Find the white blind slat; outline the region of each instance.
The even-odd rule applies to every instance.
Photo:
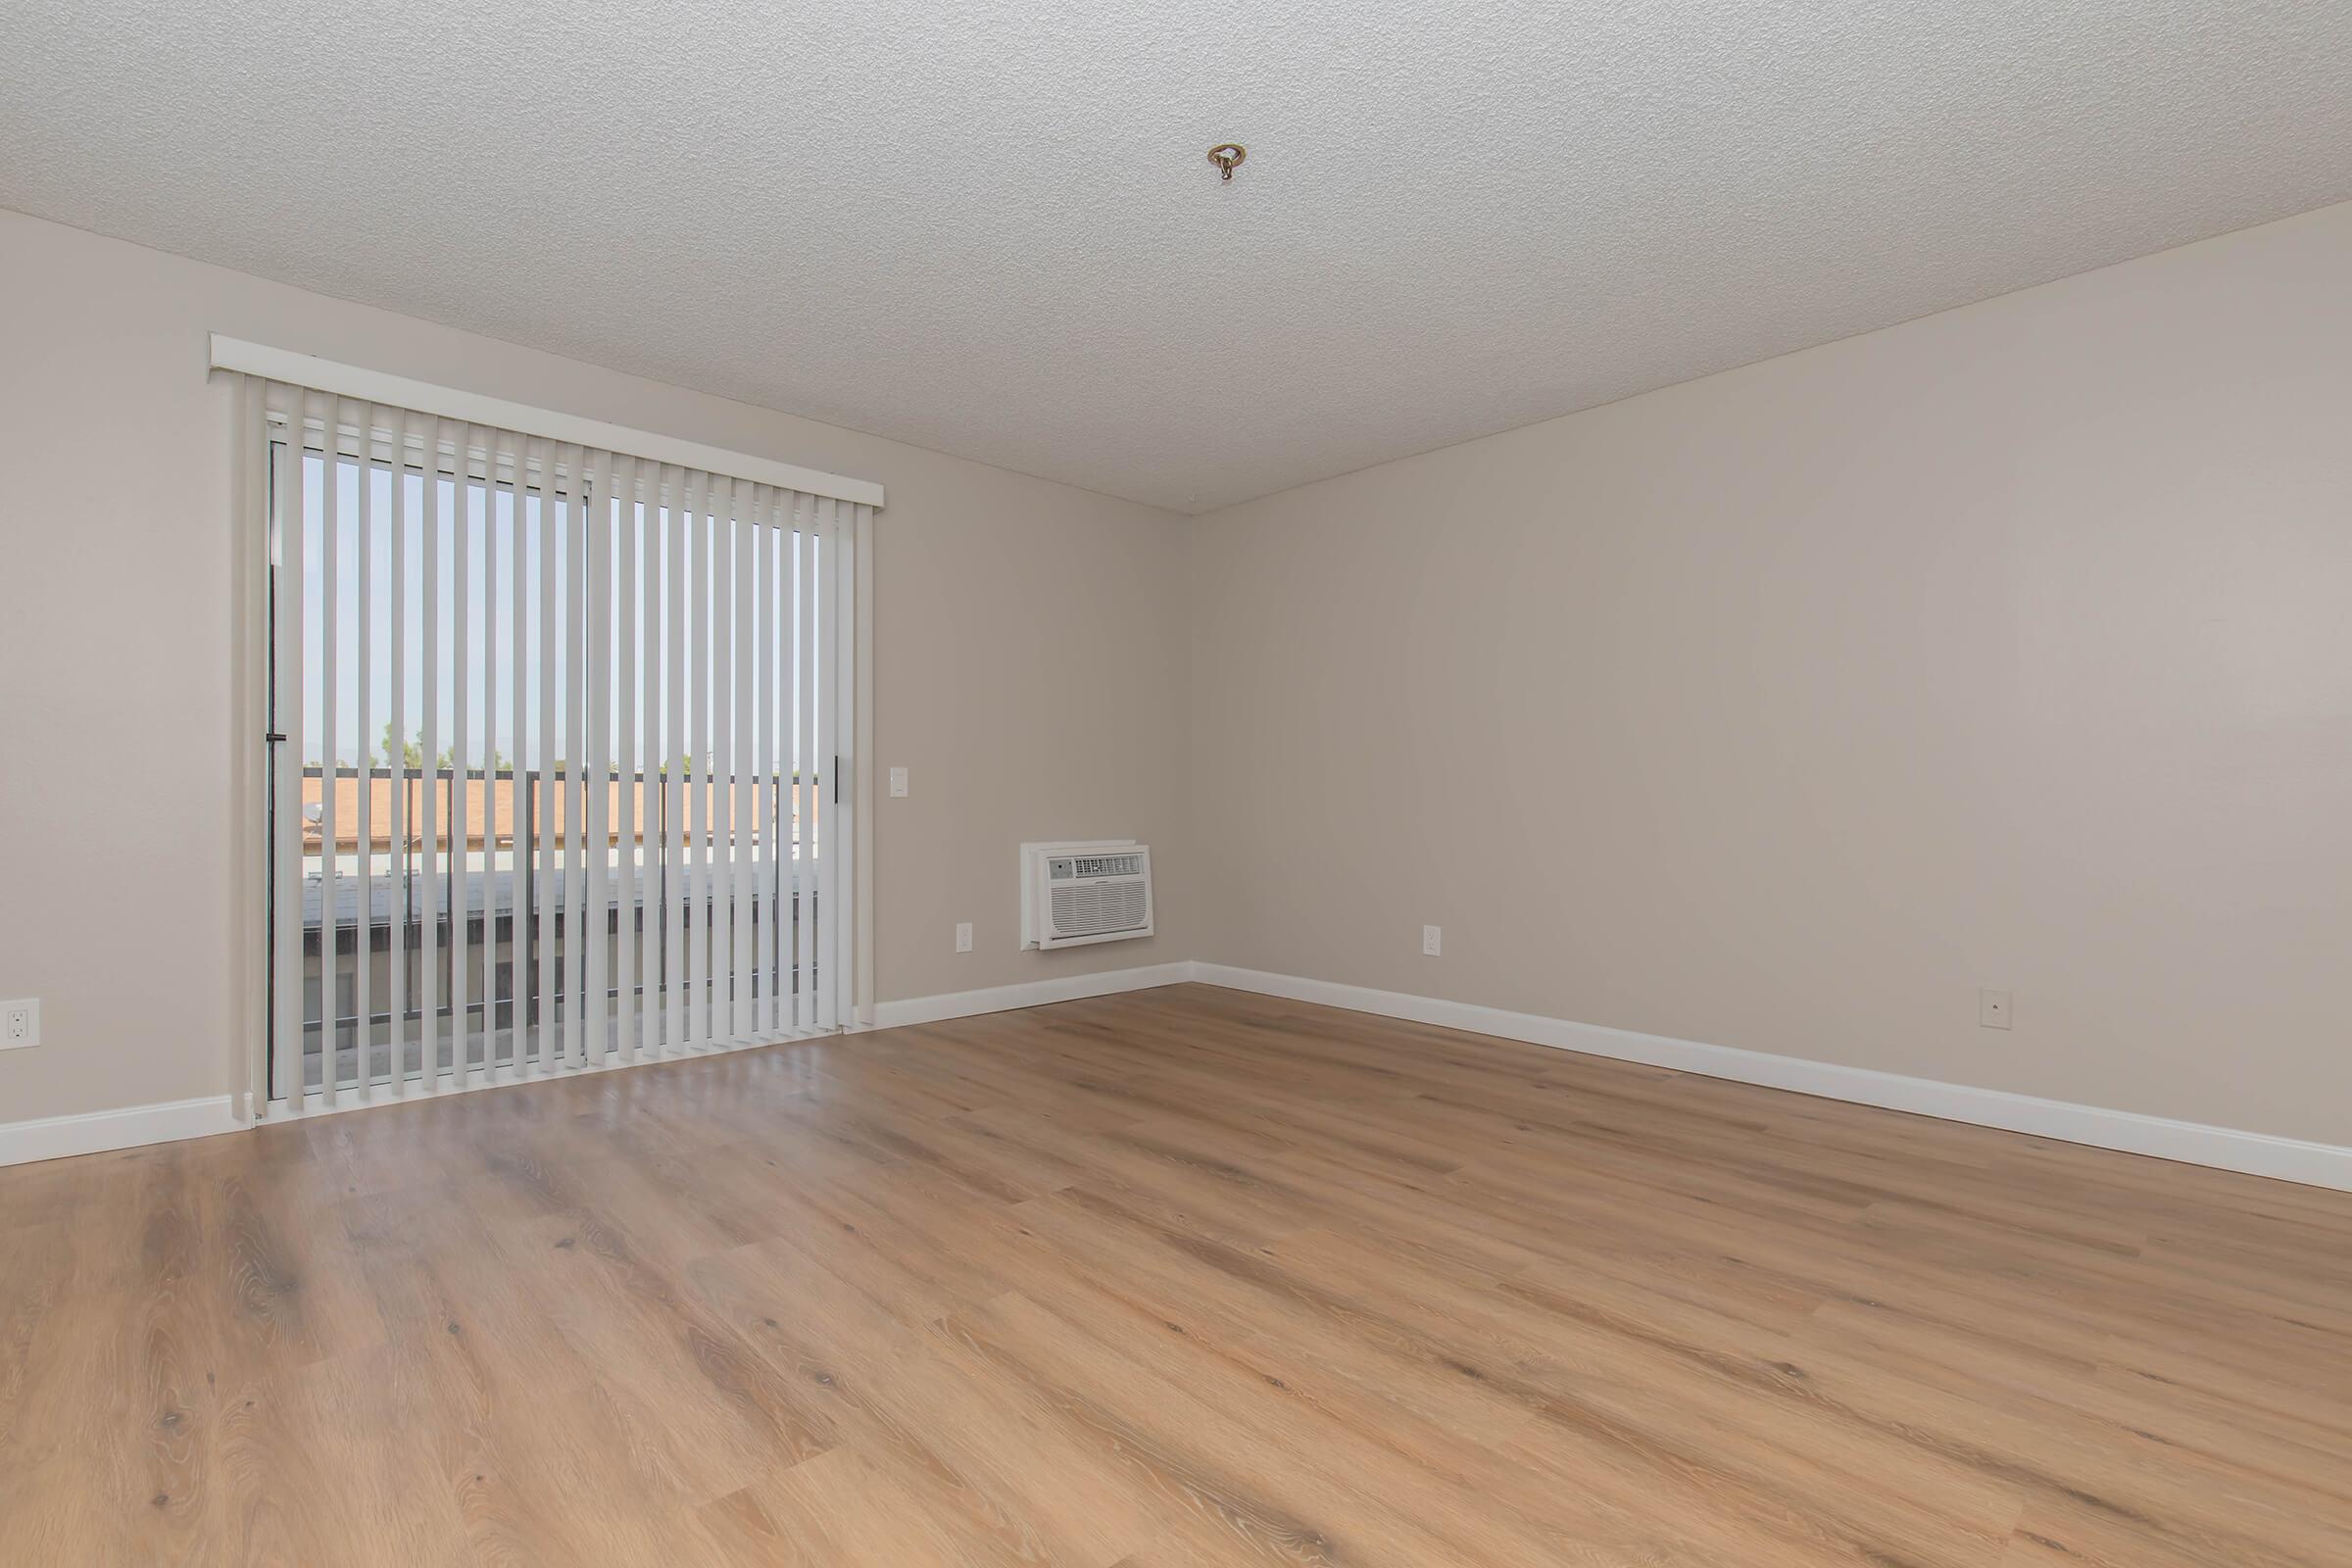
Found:
[[[661,672],[661,532],[659,516],[660,466],[640,463],[637,473],[642,497],[631,509],[637,514],[641,617],[639,625],[640,664],[639,748],[643,779],[639,857],[640,904],[638,970],[641,996],[638,1044],[640,1056],[657,1056],[662,1004],[658,972],[663,914],[661,899],[661,740],[659,691]]]
[[[469,1081],[472,1045],[470,910],[472,904],[472,869],[469,843],[471,829],[468,773],[470,756],[468,714],[473,661],[470,642],[473,529],[470,521],[471,488],[466,477],[474,432],[464,426],[457,427],[450,536],[453,584],[451,609],[452,685],[449,784],[450,987],[452,1069],[459,1087]]]
[[[793,627],[800,624],[800,597],[795,589],[796,528],[800,522],[800,495],[786,493],[776,514],[776,780],[770,794],[776,833],[776,864],[773,871],[776,905],[776,1028],[793,1032],[801,1026],[793,1012],[793,757],[798,757],[798,676],[800,646],[793,638]]]
[[[773,606],[772,574],[773,490],[763,485],[758,490],[753,537],[753,634],[748,668],[754,691],[754,760],[751,771],[754,852],[751,864],[755,992],[754,1033],[771,1036],[775,1026],[772,971],[768,961],[772,949],[773,909],[768,897],[768,867],[772,864],[774,845],[766,808],[772,767],[774,691],[770,651]]]
[[[615,830],[616,910],[614,948],[616,1006],[614,1050],[631,1062],[637,1058],[636,956],[639,899],[637,849],[638,746],[635,726],[637,631],[636,529],[633,501],[636,475],[632,459],[614,456],[605,498],[598,505],[610,514],[615,566],[614,760],[619,779]]]
[[[704,841],[707,834],[708,744],[708,537],[703,516],[702,475],[690,471],[685,480],[686,503],[682,529],[686,542],[685,611],[686,697],[686,773],[684,880],[687,914],[684,974],[686,1008],[681,1050],[696,1051],[707,1037],[708,918],[705,901]]]
[[[336,1102],[340,1049],[340,964],[341,925],[338,900],[337,742],[337,694],[341,679],[339,609],[339,484],[336,430],[340,421],[334,400],[325,402],[320,472],[319,543],[320,710],[319,874],[321,1006],[320,1091],[328,1105]]]
[[[714,1044],[734,1039],[732,1000],[733,983],[734,865],[737,850],[733,809],[736,637],[734,580],[736,483],[721,479],[714,488],[712,504],[712,768],[713,876],[711,888],[711,939],[710,1036]]]
[[[376,425],[375,411],[368,409],[357,451],[356,596],[355,688],[354,693],[357,783],[355,807],[355,842],[358,853],[354,977],[355,1071],[359,1099],[370,1100],[375,1076],[373,1033],[374,823],[373,816],[374,771],[370,759],[374,736],[372,729],[375,538],[373,501],[375,469],[369,433]]]
[[[409,870],[409,850],[414,832],[413,778],[408,765],[405,740],[412,732],[408,719],[409,685],[407,675],[409,590],[409,526],[406,414],[392,415],[389,566],[389,750],[385,761],[391,773],[391,847],[390,885],[388,1074],[394,1095],[405,1097],[411,1092],[408,1067],[409,956],[409,914],[415,895]]]
[[[796,597],[800,607],[797,629],[796,683],[795,886],[796,917],[795,1028],[805,1030],[816,1027],[813,987],[815,959],[813,832],[816,783],[815,680],[814,647],[816,561],[815,498],[805,502],[796,535]]]
[[[441,556],[448,505],[439,471],[440,422],[435,422],[422,477],[420,666],[421,696],[421,845],[418,858],[422,967],[419,981],[421,1087],[430,1092],[439,1088],[443,887],[440,866],[443,788],[440,779]]]
[[[673,1056],[684,1049],[687,1014],[687,908],[685,822],[688,789],[684,764],[688,743],[685,664],[686,533],[681,508],[688,479],[683,471],[670,472],[662,528],[665,539],[665,674],[667,685],[665,711],[667,743],[664,753],[665,832],[663,849],[666,935],[663,947],[665,1016],[661,1054]]]
[[[754,600],[757,515],[755,487],[738,479],[733,488],[735,520],[732,529],[736,556],[733,652],[735,707],[733,765],[729,773],[731,842],[733,846],[731,899],[734,914],[730,958],[733,1005],[728,1032],[741,1042],[755,1037],[755,925],[753,860],[756,849],[751,790],[756,768],[756,621]]]
[[[586,967],[584,997],[585,1059],[603,1062],[611,1050],[611,963],[606,915],[611,906],[610,845],[610,803],[612,780],[610,712],[612,669],[611,615],[611,527],[605,492],[610,479],[604,453],[584,452],[580,481],[584,561],[583,634],[586,675],[582,698],[587,794],[582,830],[586,856],[583,923]]]
[[[276,388],[283,417],[278,439],[270,442],[273,562],[272,581],[273,663],[270,706],[272,733],[279,737],[272,748],[272,1025],[271,1097],[301,1096],[305,1041],[303,924],[304,860],[303,828],[304,688],[302,682],[305,594],[303,537],[302,394]]]
[[[500,921],[503,908],[512,928],[512,897],[500,865],[501,797],[512,800],[511,787],[502,793],[500,773],[505,749],[500,743],[502,681],[501,562],[510,528],[500,503],[512,497],[502,493],[498,482],[506,431],[484,431],[484,481],[482,487],[482,710],[480,733],[482,773],[482,933],[479,951],[483,1000],[480,1066],[486,1080],[496,1082],[503,1034],[501,1003],[512,984],[510,965],[502,978]],[[510,562],[507,575],[516,575]]]
[[[562,936],[564,1001],[562,1062],[567,1067],[583,1060],[585,1052],[586,961],[584,875],[586,770],[583,701],[585,685],[584,630],[585,560],[582,509],[577,491],[581,460],[579,448],[563,447],[560,460],[564,471],[559,508],[564,557],[563,654],[564,891]]]
[[[528,682],[528,560],[526,544],[531,452],[527,437],[516,435],[513,441],[509,514],[504,531],[510,599],[506,642],[509,681],[507,742],[509,780],[506,810],[508,849],[505,902],[508,913],[506,1025],[509,1075],[520,1078],[526,1070],[530,982],[527,959],[532,914],[526,893],[531,846],[523,831],[529,777],[525,769]]]
[[[871,507],[842,505],[841,549],[830,657],[834,673],[838,786],[836,819],[835,906],[827,917],[832,926],[839,985],[835,988],[836,1025],[852,1025],[856,993],[857,845],[858,809],[855,782],[860,774],[857,762],[863,740],[858,728],[855,643],[847,633],[858,624],[858,575],[870,527]]]
[[[838,860],[833,853],[834,823],[830,808],[837,790],[836,703],[825,679],[826,672],[820,660],[817,674],[819,790],[816,843],[818,881],[817,1028],[835,1026],[836,981],[833,912],[838,906],[834,872]],[[830,497],[818,502],[819,523],[818,612],[812,634],[820,639],[833,614],[833,584],[837,571],[838,503]]]
[[[539,683],[535,696],[536,725],[534,814],[532,839],[534,924],[533,965],[537,982],[538,1015],[532,1032],[534,1059],[525,1072],[551,1070],[558,1056],[556,920],[560,901],[556,893],[556,840],[560,787],[556,773],[556,695],[551,677],[558,664],[557,615],[560,562],[557,534],[558,504],[552,448],[533,442],[542,463],[543,482],[536,506],[531,566],[540,586],[536,632]]]

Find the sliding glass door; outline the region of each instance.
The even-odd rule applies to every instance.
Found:
[[[848,658],[858,513],[849,502],[271,383],[267,399],[271,631],[269,1098],[285,1106],[408,1095],[763,1043],[840,1027],[847,1019],[848,803],[839,797],[851,713]]]

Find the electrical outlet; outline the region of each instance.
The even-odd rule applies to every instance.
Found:
[[[1980,1025],[1985,1028],[2007,1030],[2011,1029],[2011,999],[2009,991],[1987,988],[1980,988]]]
[[[1422,952],[1426,956],[1441,956],[1441,947],[1442,931],[1439,925],[1424,925],[1422,936]]]
[[[38,999],[21,999],[0,1004],[0,1050],[32,1048],[40,1044],[40,1011]]]
[[[888,792],[891,798],[906,798],[909,794],[909,769],[902,766],[893,766],[888,771]]]
[[[956,926],[956,951],[960,954],[973,952],[973,925],[969,922],[961,922]]]

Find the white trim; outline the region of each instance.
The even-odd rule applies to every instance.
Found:
[[[1455,1002],[1202,962],[1177,961],[879,1004],[873,1028],[899,1027],[1189,982],[1214,985],[1954,1121],[2335,1190],[2352,1191],[2352,1149],[1634,1032]],[[234,1096],[219,1096],[0,1125],[0,1166],[239,1131]],[[272,1103],[268,1121],[361,1107],[355,1099],[330,1107],[314,1096],[300,1109]],[[632,1065],[619,1058],[572,1066],[557,1076],[579,1076]],[[802,1034],[762,1043],[787,1045],[825,1037]],[[478,1080],[464,1093],[511,1086]],[[721,1050],[666,1059],[685,1060],[730,1054]]]
[[[890,1028],[926,1023],[1188,982],[1195,979],[1198,965],[1187,960],[1160,964],[1074,975],[996,987],[879,1003],[873,1009],[873,1028]]]
[[[348,397],[612,452],[879,508],[884,505],[884,487],[878,482],[847,477],[573,415],[416,380],[214,333],[211,337],[211,366]]]
[[[1653,1035],[1449,1001],[1207,963],[1194,963],[1192,977],[1202,983],[1402,1019],[1879,1107],[2325,1188],[2352,1191],[2352,1149]]]
[[[271,1004],[268,983],[269,939],[266,915],[270,847],[265,806],[274,764],[270,750],[254,738],[267,732],[270,625],[270,454],[266,435],[265,388],[249,380],[235,389],[231,468],[234,502],[227,543],[233,569],[229,599],[232,683],[228,710],[229,778],[235,808],[228,825],[229,870],[220,889],[228,905],[222,912],[229,940],[230,1040],[241,1043],[231,1065],[238,1084],[236,1114],[248,1120],[254,1099],[267,1093],[267,1035]]]
[[[244,1126],[237,1114],[234,1096],[224,1095],[0,1124],[0,1166],[10,1165],[235,1132]]]

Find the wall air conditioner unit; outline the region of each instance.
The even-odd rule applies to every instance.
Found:
[[[1034,843],[1021,845],[1021,948],[1054,949],[1152,935],[1153,917],[1150,849],[1131,840]]]

